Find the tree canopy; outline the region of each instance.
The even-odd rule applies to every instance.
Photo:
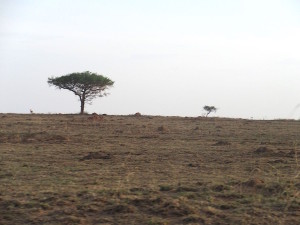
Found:
[[[206,106],[208,105],[204,106],[203,108],[207,113],[206,112],[206,117],[212,112],[216,112],[217,110],[218,109],[214,106]]]
[[[81,103],[81,109],[80,113],[83,114],[84,110],[85,102],[91,103],[92,100],[97,97],[102,97],[108,94],[104,91],[113,86],[114,82],[105,76],[87,71],[85,72],[77,73],[73,73],[66,75],[58,77],[54,77],[48,78],[48,84],[51,86],[55,86],[60,89],[64,89],[68,90],[72,92],[77,96],[78,96]]]

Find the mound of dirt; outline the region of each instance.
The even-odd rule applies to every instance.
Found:
[[[137,117],[138,117],[142,116],[140,112],[138,112],[133,115]]]
[[[281,159],[277,159],[275,160],[271,160],[267,162],[269,163],[273,164],[272,163],[276,164],[279,163],[284,163],[285,164],[289,161]]]
[[[257,148],[254,152],[256,154],[263,155],[267,155],[274,154],[274,151],[270,149],[269,149],[266,147],[261,147]]]
[[[104,116],[100,115],[96,114],[98,113],[93,113],[91,117],[88,117],[88,120],[91,121],[102,121],[104,118]]]
[[[105,212],[109,214],[122,213],[134,213],[136,211],[134,207],[130,205],[124,204],[118,204],[120,205],[115,205],[107,207],[104,211]]]
[[[80,159],[80,161],[88,160],[97,159],[105,159],[103,160],[111,159],[112,157],[110,153],[100,152],[89,152],[88,155],[87,155]]]
[[[230,145],[232,144],[227,141],[219,140],[221,141],[217,141],[214,145],[213,143],[213,146],[223,146]]]
[[[160,132],[167,132],[168,130],[165,126],[161,125],[163,126],[160,126],[156,129]]]
[[[275,154],[274,152],[275,156],[280,157],[285,157],[292,158],[296,157],[297,153],[295,150],[291,150],[287,152],[283,151],[275,152]]]
[[[252,178],[247,181],[242,183],[243,186],[248,187],[256,188],[260,188],[264,186],[264,181],[258,178]]]
[[[297,153],[295,150],[291,150],[285,155],[288,157],[296,157]]]

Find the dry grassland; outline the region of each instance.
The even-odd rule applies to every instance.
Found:
[[[173,224],[300,224],[300,161],[300,121],[285,120],[259,121],[238,119],[137,116],[104,116],[100,117],[87,115],[38,115],[0,114],[0,224],[144,224],[148,225]]]

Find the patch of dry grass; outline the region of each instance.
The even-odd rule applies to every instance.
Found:
[[[300,133],[300,122],[291,120],[263,121],[211,118],[195,118],[140,116],[103,116],[99,119],[91,120],[89,115],[32,115],[0,114],[0,224],[299,224],[300,212],[300,167],[298,162]]]

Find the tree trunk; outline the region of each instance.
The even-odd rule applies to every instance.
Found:
[[[80,114],[83,115],[84,114],[84,110],[86,95],[86,90],[83,90],[83,92],[81,96],[79,96],[81,104],[81,109]]]
[[[82,98],[80,101],[81,101],[81,109],[80,114],[83,115],[84,113],[84,109],[85,99]]]

